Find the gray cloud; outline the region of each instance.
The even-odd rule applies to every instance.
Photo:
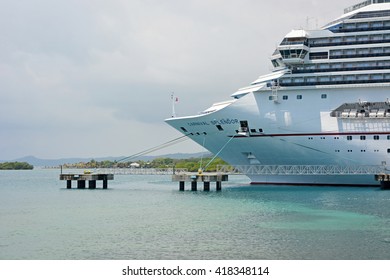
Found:
[[[198,1],[116,0],[110,1],[94,0],[0,0],[0,134],[0,159],[10,159],[30,154],[42,157],[124,155],[134,153],[178,136],[177,132],[167,126],[162,120],[171,114],[170,96],[173,91],[180,99],[177,109],[178,114],[196,113],[208,107],[211,103],[228,99],[230,94],[240,87],[245,86],[270,69],[269,57],[284,35],[294,28],[305,27],[309,23],[313,28],[316,21],[321,25],[342,14],[342,9],[356,2],[348,0],[339,1],[336,8],[323,1],[304,1],[212,0]],[[195,149],[187,144],[181,149]]]

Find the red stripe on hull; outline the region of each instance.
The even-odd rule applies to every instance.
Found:
[[[269,182],[252,182],[249,184],[254,185],[276,185],[283,186],[281,185],[290,186],[331,186],[338,187],[336,186],[345,187],[380,187],[380,184],[360,184],[362,185],[356,184],[340,184],[328,183],[330,184],[324,183],[289,183]]]

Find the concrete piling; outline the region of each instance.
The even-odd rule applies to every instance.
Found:
[[[172,175],[172,181],[176,181],[179,182],[179,191],[184,191],[185,189],[185,182],[191,182],[191,191],[197,191],[197,183],[199,182],[203,182],[203,190],[206,191],[210,191],[210,182],[216,182],[216,190],[221,192],[222,188],[222,181],[228,181],[228,175],[226,174],[214,173],[182,173],[180,174],[176,174]]]
[[[96,181],[103,181],[103,189],[107,189],[108,187],[108,180],[113,180],[115,175],[111,174],[60,174],[60,180],[66,180],[67,182],[66,187],[67,185],[67,189],[72,189],[72,181],[77,181],[77,189],[85,189],[86,187],[86,181],[88,181],[88,188],[91,189],[96,189],[96,185],[97,185]]]

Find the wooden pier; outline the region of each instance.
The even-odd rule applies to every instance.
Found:
[[[386,190],[390,190],[390,174],[380,173],[382,174],[376,174],[375,176],[375,180],[380,182],[381,186],[382,189]]]
[[[88,188],[91,189],[96,189],[96,181],[103,181],[103,189],[107,189],[108,187],[108,180],[113,180],[115,175],[111,174],[60,174],[60,180],[66,180],[67,182],[67,189],[71,189],[72,187],[72,181],[77,181],[77,189],[85,189],[86,187],[86,181],[88,181]]]
[[[197,191],[197,183],[199,182],[203,182],[204,190],[205,191],[210,191],[210,182],[216,182],[216,190],[221,192],[222,188],[222,181],[228,181],[228,176],[227,174],[215,173],[187,173],[183,174],[176,174],[172,175],[172,181],[177,182],[179,182],[179,190],[184,192],[185,188],[185,182],[191,182],[191,190],[193,191]]]

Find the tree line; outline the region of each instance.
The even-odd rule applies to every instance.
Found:
[[[139,168],[182,168],[186,169],[191,172],[198,171],[199,168],[203,168],[208,165],[207,169],[203,171],[213,172],[216,171],[218,165],[226,165],[228,164],[218,157],[211,162],[211,157],[206,158],[173,159],[171,158],[157,158],[151,161],[142,161],[142,160],[130,162],[121,162],[105,160],[103,161],[97,161],[93,159],[88,162],[82,162],[71,164],[67,164],[61,165],[65,168],[85,168],[89,169],[100,168],[132,168],[131,164],[136,163],[138,164]]]
[[[34,166],[26,162],[3,162],[5,163],[0,163],[0,170],[31,170],[35,167]]]

